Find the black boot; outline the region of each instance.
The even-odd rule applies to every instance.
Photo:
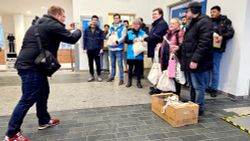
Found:
[[[129,79],[127,84],[126,87],[131,87],[132,85],[132,79]]]
[[[140,81],[137,81],[137,87],[139,88],[143,88],[143,86],[142,86]]]
[[[217,97],[217,90],[213,90],[213,88],[210,93],[210,96],[213,97]]]

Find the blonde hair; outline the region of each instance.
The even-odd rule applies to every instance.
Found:
[[[170,23],[178,23],[176,24],[181,25],[181,23],[179,19],[178,18],[174,18],[170,20]]]
[[[64,9],[58,6],[54,6],[54,5],[50,7],[47,12],[48,15],[56,16],[58,13],[58,15],[62,15],[65,11]]]

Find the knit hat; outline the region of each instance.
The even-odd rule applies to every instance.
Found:
[[[184,10],[190,9],[193,14],[196,14],[201,13],[202,5],[198,2],[192,2],[190,3],[189,3],[187,7],[184,8]]]

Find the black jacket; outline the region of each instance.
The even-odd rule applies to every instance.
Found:
[[[38,31],[39,31],[42,44],[43,48],[48,50],[49,51],[56,57],[57,57],[57,52],[61,41],[67,43],[73,44],[77,42],[81,36],[81,32],[80,30],[76,30],[76,31],[72,33],[65,29],[65,25],[60,22],[56,19],[51,16],[45,15],[41,19],[40,18]],[[24,38],[22,47],[17,59],[15,66],[18,69],[35,69],[36,71],[36,67],[34,63],[35,58],[39,55],[39,51],[35,35],[35,30],[34,32],[35,27],[33,24],[27,31]]]
[[[214,18],[212,19],[213,23],[213,31],[217,33],[222,36],[223,36],[222,45],[221,43],[221,48],[214,48],[214,50],[217,50],[221,52],[225,52],[227,41],[232,38],[233,38],[234,34],[234,29],[233,29],[231,20],[226,17],[228,16],[221,15],[220,17],[216,18]]]
[[[87,28],[84,32],[84,49],[89,50],[99,50],[103,48],[104,38],[105,36],[103,31],[98,27],[96,27],[94,33],[92,33],[91,28],[90,26],[89,28]]]
[[[152,29],[151,29],[147,38],[145,38],[145,41],[148,42],[148,57],[149,57],[153,58],[154,56],[154,50],[157,44],[162,42],[163,41],[163,37],[167,31],[168,29],[168,25],[166,21],[162,18],[161,18],[157,20],[152,24]]]
[[[144,22],[141,26],[141,29],[147,34],[149,34],[149,29]]]
[[[185,71],[198,72],[204,72],[212,69],[213,59],[212,34],[213,36],[212,25],[212,20],[207,16],[205,15],[201,15],[194,19],[193,19],[187,28],[184,37],[183,45],[181,51],[182,49],[182,66]],[[198,65],[197,69],[193,70],[192,71],[189,67],[190,61],[198,63]]]
[[[164,40],[162,44],[162,46],[159,53],[160,54],[160,58],[161,68],[162,71],[167,70],[169,62],[169,58],[170,56],[169,55],[170,47],[168,43]]]

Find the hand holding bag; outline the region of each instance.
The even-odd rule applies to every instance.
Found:
[[[39,19],[38,19],[35,24],[35,35],[37,42],[38,47],[40,52],[38,56],[36,58],[34,62],[38,68],[40,70],[48,76],[51,77],[61,66],[58,61],[51,52],[43,48],[42,49],[42,45],[39,32],[38,30],[39,24]]]
[[[113,42],[114,43],[119,39],[117,33],[118,32],[115,32],[111,33],[111,35],[108,39],[107,43],[109,46],[113,46]]]
[[[147,44],[143,42],[135,42],[133,45],[132,50],[133,48],[134,55],[135,57],[144,52],[145,50],[146,52],[147,45],[146,47]]]

